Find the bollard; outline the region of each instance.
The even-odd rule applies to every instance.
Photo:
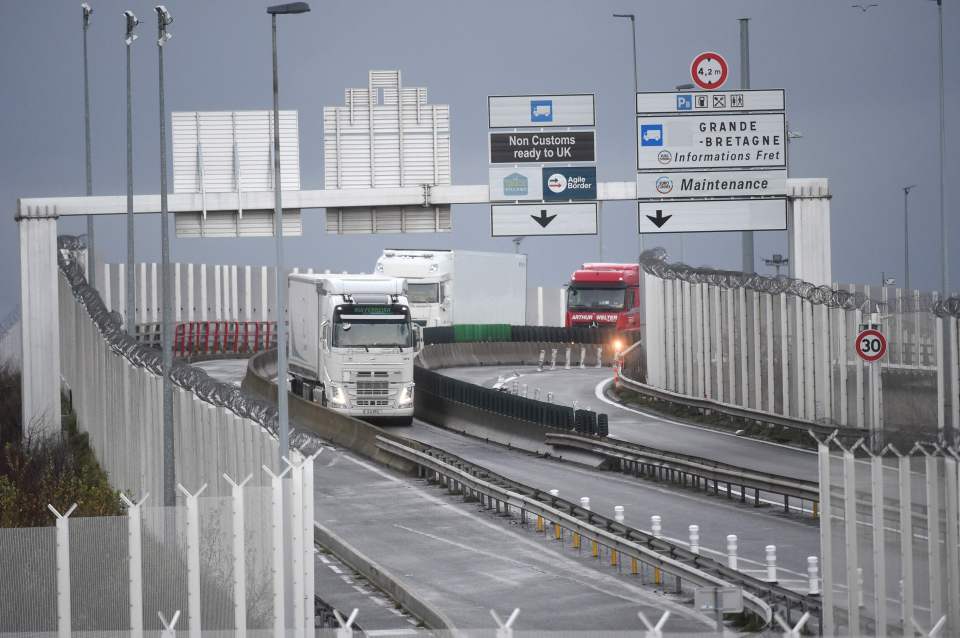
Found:
[[[858,607],[862,608],[865,607],[864,596],[864,589],[863,568],[857,567],[858,589]]]
[[[555,540],[561,540],[561,528],[559,524],[553,522]],[[549,494],[554,497],[559,497],[559,490],[555,489],[549,490]]]
[[[548,403],[552,403],[553,401],[553,396],[554,396],[552,392],[548,392],[546,396],[546,400]]]
[[[542,372],[544,368],[545,358],[545,350],[541,349],[539,353],[538,368],[538,372]]]
[[[765,547],[766,559],[766,581],[772,583],[777,582],[776,551],[776,545],[768,545]]]
[[[522,390],[522,396],[527,399],[528,393],[528,384],[524,384],[521,386]]]
[[[579,367],[584,370],[585,367],[586,349],[586,345],[580,345],[580,360]]]
[[[700,554],[699,538],[700,540],[699,530],[699,526],[695,524],[691,524],[689,527],[690,551],[695,554]]]
[[[551,351],[551,364],[550,369],[555,371],[556,367],[556,363],[557,355],[558,350],[556,348],[552,348]]]
[[[812,517],[815,519],[819,517],[819,503],[818,501],[814,501],[812,507]]]
[[[534,389],[534,399],[536,400],[540,400],[541,388],[540,389],[539,387]]]
[[[581,507],[589,511],[591,510],[590,503],[590,498],[588,497],[581,497],[580,500]]]
[[[651,533],[656,539],[661,537],[662,526],[661,524],[662,520],[661,516],[657,515],[651,515]]]
[[[565,350],[565,361],[564,370],[571,370],[571,347],[567,346]]]
[[[603,346],[599,344],[596,349],[596,362],[595,367],[598,368],[602,367],[602,354]]]
[[[736,535],[731,534],[727,536],[727,551],[728,567],[735,570],[737,569],[737,543],[738,539]]]
[[[638,560],[635,558],[631,558],[631,574],[635,576],[639,574],[639,567]]]
[[[808,556],[807,561],[808,565],[807,569],[808,579],[808,593],[811,595],[819,595],[818,556]]]
[[[613,568],[618,566],[618,554],[616,550],[610,549],[610,564]]]
[[[614,518],[616,522],[623,523],[625,519],[624,512],[624,506],[618,505],[614,507]]]

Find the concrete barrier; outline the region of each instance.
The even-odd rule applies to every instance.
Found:
[[[420,620],[431,630],[455,632],[455,628],[451,620],[440,611],[424,600],[412,593],[412,588],[327,528],[314,522],[315,541],[330,551],[346,564],[361,574],[368,580]]]
[[[513,365],[536,365],[539,360],[540,350],[546,350],[548,362],[550,351],[555,348],[559,350],[558,357],[562,361],[564,344],[545,342],[478,342],[476,343],[459,343],[437,344],[425,346],[417,359],[417,365],[432,370],[453,367]],[[604,344],[602,349],[601,362],[604,367],[612,365],[616,353],[612,345]],[[587,344],[584,364],[589,367],[596,364],[596,344]],[[570,344],[572,348],[571,357],[571,366],[580,366],[580,344]]]
[[[291,393],[289,397],[289,413],[291,424],[302,430],[308,430],[321,438],[404,473],[411,473],[414,468],[412,463],[385,452],[376,445],[376,435],[404,440],[390,432],[366,422],[340,414]],[[276,373],[276,349],[251,357],[241,390],[275,403],[278,389],[273,381]]]

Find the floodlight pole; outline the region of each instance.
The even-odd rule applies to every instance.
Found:
[[[176,489],[173,414],[173,392],[171,375],[172,363],[172,278],[170,264],[170,245],[167,194],[166,147],[164,77],[163,51],[165,43],[172,36],[165,30],[172,20],[164,5],[158,5],[155,9],[158,21],[158,59],[160,158],[161,255],[162,285],[161,339],[163,378],[162,402],[163,408],[163,481],[164,505],[168,507],[176,506]]]
[[[271,16],[272,44],[273,136],[274,176],[273,183],[275,198],[274,220],[276,287],[277,309],[276,314],[277,332],[277,398],[279,437],[279,452],[278,467],[282,468],[289,449],[289,419],[287,377],[288,373],[287,354],[286,298],[286,284],[283,266],[283,246],[281,169],[280,158],[277,42],[277,25],[276,18],[278,14],[289,14],[304,13],[311,10],[306,2],[295,2],[270,7],[266,10]]]
[[[740,82],[742,90],[749,90],[750,86],[749,18],[739,18],[740,30]],[[755,269],[754,248],[754,232],[745,230],[742,234],[742,271],[748,273],[753,273]]]
[[[916,185],[903,186],[904,198],[904,287],[908,292],[910,288],[909,247],[909,232],[908,209],[908,199],[909,193]]]
[[[134,335],[136,326],[135,285],[134,215],[133,200],[133,173],[132,164],[133,158],[132,113],[132,84],[131,55],[132,43],[137,37],[132,31],[140,22],[132,12],[126,10],[124,14],[126,19],[126,35],[125,39],[126,51],[126,143],[127,214],[126,218],[127,240],[126,279],[126,326],[128,334]]]
[[[82,22],[84,102],[84,129],[85,151],[85,190],[87,197],[92,195],[91,129],[90,124],[90,105],[89,90],[87,34],[93,9],[85,2],[81,4],[82,10]],[[87,281],[92,287],[96,287],[96,265],[94,243],[94,215],[86,215]]]
[[[634,89],[633,100],[634,106],[633,111],[635,120],[636,106],[636,94],[639,92],[638,87],[638,67],[637,56],[636,33],[636,23],[635,14],[612,14],[616,18],[625,18],[630,20],[631,28],[633,58],[632,56],[633,68],[633,79]],[[638,232],[638,245],[639,255],[642,255],[644,248],[644,235]],[[635,144],[635,161],[639,151],[636,147],[638,140],[634,140]]]

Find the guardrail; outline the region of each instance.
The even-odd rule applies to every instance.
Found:
[[[477,498],[488,506],[509,514],[511,507],[520,513],[522,521],[527,522],[529,514],[547,521],[559,529],[566,530],[624,557],[701,587],[727,586],[733,585],[743,588],[745,606],[766,624],[771,622],[774,610],[788,618],[796,611],[798,616],[808,612],[819,617],[822,610],[819,597],[805,595],[742,573],[719,562],[591,511],[552,494],[523,485],[442,450],[417,442],[401,442],[385,437],[377,437],[377,443],[383,450],[416,464],[421,474],[432,473],[453,491]]]
[[[502,324],[459,324],[451,326],[431,327],[424,329],[424,338],[427,345],[454,343],[483,342],[536,342],[559,343],[607,344],[619,340],[622,346],[636,342],[640,339],[639,331],[624,332],[611,328],[536,326],[525,326]]]
[[[172,348],[175,357],[240,354],[250,354],[276,347],[276,322],[270,321],[188,321],[175,323]],[[143,323],[136,326],[135,338],[139,343],[159,348],[161,343],[161,327],[159,323]]]
[[[739,487],[741,501],[745,501],[747,489],[754,490],[754,503],[760,505],[760,491],[783,496],[785,510],[789,510],[791,497],[814,503],[814,513],[819,503],[819,486],[817,482],[747,470],[739,467],[698,457],[668,452],[633,443],[588,437],[564,433],[546,433],[546,442],[556,447],[568,447],[587,451],[604,456],[616,463],[620,471],[638,476],[648,476],[660,481],[668,481],[696,488],[702,487],[709,492],[712,480],[714,494],[720,494],[720,484],[725,484],[728,498],[732,498],[734,491],[731,487]]]

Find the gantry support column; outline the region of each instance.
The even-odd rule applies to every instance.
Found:
[[[60,388],[61,384],[57,250],[57,215],[55,206],[25,206],[20,208],[15,218],[18,223],[20,245],[22,368],[22,419],[24,435],[32,428],[38,433],[59,433],[61,428]]]

